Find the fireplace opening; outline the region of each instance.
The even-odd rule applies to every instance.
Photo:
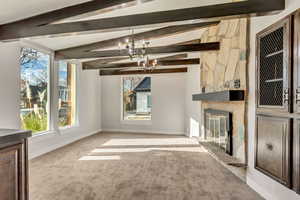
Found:
[[[206,141],[215,145],[219,147],[220,150],[224,151],[228,154],[232,156],[233,154],[232,133],[233,126],[232,125],[232,113],[225,111],[218,110],[212,109],[206,109],[204,110],[205,120],[205,124],[204,122],[205,130],[205,139]]]

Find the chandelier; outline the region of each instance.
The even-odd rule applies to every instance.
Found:
[[[138,64],[138,66],[141,67],[143,67],[144,70],[154,70],[158,63],[157,59],[151,60],[150,59],[148,55],[141,61],[139,59]]]
[[[129,39],[128,37],[125,41],[125,44],[119,43],[119,49],[120,51],[125,48],[130,59],[131,60],[136,60],[139,67],[143,67],[145,71],[146,70],[152,70],[156,67],[157,63],[157,60],[150,60],[148,53],[147,55],[147,50],[150,44],[150,42],[145,40],[142,40],[140,47],[141,48],[137,48],[137,42],[135,41],[134,34],[134,30],[132,30],[132,35]]]

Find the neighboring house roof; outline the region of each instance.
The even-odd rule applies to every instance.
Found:
[[[151,90],[151,78],[149,77],[145,77],[134,89],[135,92],[150,92]]]
[[[42,93],[45,89],[46,87],[47,89],[47,85],[45,84],[41,84],[39,85],[29,85],[30,90],[31,94],[30,94],[32,99],[38,99],[39,97],[39,93]],[[22,95],[23,98],[26,98],[26,88],[23,88]]]

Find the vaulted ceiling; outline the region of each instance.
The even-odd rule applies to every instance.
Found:
[[[10,0],[6,1],[1,1],[0,14],[0,24],[2,24],[19,20],[23,19],[43,13],[53,10],[59,9],[68,6],[74,5],[85,2],[90,1],[88,0],[25,0],[27,1],[21,0]]]
[[[227,3],[231,0],[189,0],[185,1],[179,0],[149,0],[144,3],[138,3],[128,7],[124,6],[119,9],[114,10],[100,14],[98,11],[60,21],[59,23],[103,18],[120,16],[161,11],[183,8],[195,7],[214,4]],[[90,1],[88,0],[61,0],[57,1],[49,0],[26,0],[25,4],[23,0],[11,0],[9,1],[5,1],[0,8],[0,24],[4,24],[10,22],[23,19],[54,10],[73,5]],[[57,36],[50,36],[32,39],[31,40],[55,50],[63,49],[84,44],[128,35],[130,32],[129,28],[121,31],[92,33],[86,34],[74,34],[66,36],[65,35]],[[162,26],[154,26],[135,30],[136,33],[143,32],[167,26],[169,24],[165,24]],[[179,42],[182,41],[181,36],[178,36]],[[194,36],[188,39],[196,39]],[[171,40],[175,40],[173,36]]]
[[[65,58],[84,58],[90,60],[88,55],[92,55],[96,53],[87,51],[101,50],[94,59],[102,59],[100,55],[106,55],[107,50],[116,50],[118,43],[130,34],[131,30],[134,26],[135,34],[143,35],[145,33],[149,33],[146,39],[150,39],[151,43],[150,48],[164,46],[168,51],[161,55],[156,53],[156,58],[163,58],[185,52],[178,51],[170,51],[169,45],[179,44],[183,44],[188,41],[197,40],[201,37],[203,27],[216,25],[221,18],[216,17],[232,15],[243,16],[248,16],[251,14],[266,14],[271,11],[275,11],[283,9],[284,5],[284,0],[250,0],[239,3],[231,4],[232,0],[136,0],[95,0],[91,1],[85,0],[61,0],[57,1],[49,0],[11,0],[3,2],[0,8],[0,40],[24,38],[57,51],[60,56],[65,56]],[[77,4],[82,4],[75,9],[71,9],[49,15],[40,15],[41,14],[71,6],[76,7]],[[196,49],[192,44],[188,44],[186,48],[178,48],[188,52],[196,52],[201,50],[201,48]],[[20,20],[21,20],[38,15],[39,16],[30,21],[19,23],[11,23]],[[87,49],[76,48],[68,51],[64,50],[73,47],[80,47],[83,45],[87,46]],[[216,50],[216,47],[205,46],[205,50]],[[117,63],[124,62],[128,63],[128,60],[119,59],[115,59]],[[187,24],[200,24],[192,28]],[[98,10],[97,8],[103,6],[105,9]],[[184,32],[182,27],[176,27],[186,25]],[[140,14],[136,17],[130,18],[131,15],[136,15]],[[157,31],[159,28],[166,31]],[[53,20],[47,16],[53,16]],[[154,12],[165,12],[156,14]],[[194,56],[189,56],[190,60]],[[207,6],[204,10],[203,6]],[[77,16],[73,16],[75,12]],[[208,22],[212,24],[204,24]],[[170,34],[166,34],[169,30]],[[150,34],[154,32],[154,36]],[[141,39],[140,35],[137,39]]]

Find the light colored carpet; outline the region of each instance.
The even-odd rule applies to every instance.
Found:
[[[203,148],[199,146],[196,140],[177,136],[144,135],[134,134],[114,134],[102,133],[82,140],[30,161],[30,200],[260,200],[262,198],[210,156]]]

